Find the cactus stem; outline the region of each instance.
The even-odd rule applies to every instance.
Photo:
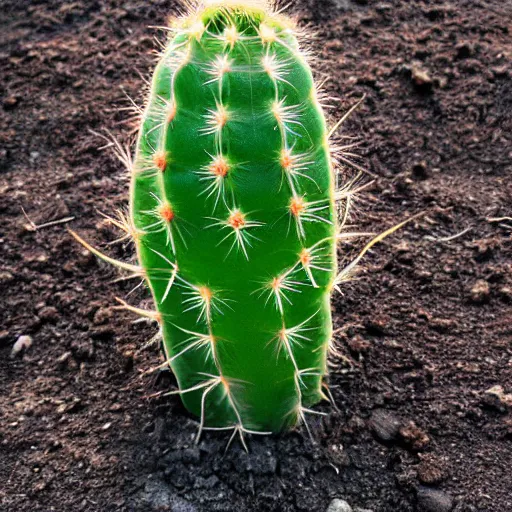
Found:
[[[318,288],[318,285],[314,278],[312,270],[318,270],[328,272],[330,272],[329,266],[329,262],[322,260],[322,248],[319,246],[327,240],[322,240],[310,248],[303,248],[299,256],[299,262],[309,278],[313,287]]]
[[[246,215],[241,212],[237,207],[229,211],[229,215],[226,220],[222,220],[209,217],[207,218],[217,221],[207,227],[219,226],[223,229],[229,229],[229,233],[217,244],[220,245],[232,236],[234,239],[232,245],[226,256],[226,259],[235,247],[242,251],[247,260],[249,260],[249,258],[246,246],[251,247],[251,240],[259,240],[253,234],[248,232],[247,229],[263,226],[263,222],[247,220]]]
[[[207,113],[204,117],[207,127],[200,129],[201,133],[205,134],[219,134],[229,119],[229,113],[225,107],[219,102],[217,102],[216,110],[212,109],[207,109]]]
[[[176,252],[174,232],[175,230],[178,235],[186,247],[186,242],[183,236],[179,223],[175,222],[180,219],[178,219],[174,210],[168,201],[162,199],[152,192],[149,194],[157,201],[157,206],[151,210],[141,212],[152,217],[157,220],[143,228],[144,233],[157,233],[162,231],[166,231],[167,240],[167,244],[172,246],[171,247],[174,254]]]
[[[198,322],[202,319],[207,322],[211,322],[212,309],[216,311],[220,314],[223,314],[221,306],[229,307],[226,300],[218,298],[216,291],[215,293],[209,288],[205,286],[197,287],[193,285],[189,285],[193,290],[184,292],[185,295],[191,296],[183,301],[183,304],[187,305],[187,309],[183,310],[187,312],[195,309],[199,309]]]
[[[196,20],[190,27],[186,28],[184,32],[188,35],[190,40],[194,39],[199,42],[202,36],[206,29],[206,28],[202,21],[200,20]]]
[[[258,32],[258,34],[264,44],[274,43],[277,39],[277,35],[274,29],[266,24],[265,23],[261,23]]]
[[[295,287],[303,283],[291,280],[290,276],[295,267],[294,267],[279,276],[273,278],[270,282],[266,283],[263,287],[256,290],[252,293],[260,292],[259,296],[267,294],[265,305],[273,298],[275,302],[274,304],[276,309],[283,315],[284,311],[283,306],[283,299],[291,305],[292,303],[286,294],[287,292],[300,293],[300,291]]]
[[[294,135],[301,136],[294,131],[287,125],[295,125],[299,126],[305,130],[305,129],[300,119],[303,108],[303,105],[285,105],[285,98],[274,101],[271,110],[273,115],[279,124],[281,125],[285,132],[287,131]]]
[[[324,119],[309,68],[299,50],[291,22],[274,17],[274,10],[261,8],[262,0],[208,0],[216,7],[195,9],[174,31],[174,41],[167,45],[153,78],[151,98],[143,116],[132,177],[130,208],[135,223],[147,235],[135,245],[158,311],[162,312],[165,363],[159,367],[171,366],[183,390],[169,393],[182,395],[186,407],[200,417],[198,440],[204,429],[233,431],[227,447],[239,436],[246,450],[245,434],[277,432],[304,418],[312,404],[322,397],[321,384],[330,332],[329,287],[336,270],[336,243],[335,198],[350,204],[352,194],[336,193]],[[254,333],[253,345],[239,345],[241,367],[237,366],[223,344],[247,338],[247,332]],[[249,261],[241,263],[238,281],[226,259],[232,252]],[[261,348],[254,360],[269,374],[256,375],[251,365],[252,349]],[[279,372],[262,363],[277,350]],[[192,144],[190,151],[183,147],[192,132],[204,135]],[[257,321],[237,318],[252,306]],[[318,309],[322,318],[302,320]],[[260,301],[248,297],[258,285]],[[264,346],[272,336],[274,345],[265,351]],[[186,226],[195,226],[193,238]],[[298,237],[290,225],[296,222]],[[178,327],[172,321],[181,314]],[[275,387],[267,385],[275,376]],[[192,249],[187,250],[183,234]],[[162,266],[151,252],[163,260]]]
[[[174,324],[176,328],[185,333],[192,335],[182,342],[177,347],[189,343],[186,347],[167,360],[169,364],[184,354],[191,350],[207,347],[207,357],[212,357],[217,366],[218,364],[215,346],[217,341],[210,332],[208,334],[198,333],[184,329]]]
[[[226,48],[229,46],[232,51],[234,47],[234,46],[239,39],[240,35],[235,25],[231,25],[231,26],[226,27],[223,33],[222,37],[225,42]]]
[[[231,167],[225,157],[221,154],[214,156],[208,153],[212,160],[209,164],[203,167],[198,173],[201,176],[200,180],[205,181],[212,181],[201,194],[207,194],[208,198],[215,194],[214,212],[216,210],[219,201],[222,196],[224,199],[225,187],[225,179]]]
[[[263,56],[261,64],[264,70],[274,82],[274,83],[279,81],[284,83],[295,89],[295,87],[288,81],[285,78],[289,71],[290,59],[283,60],[278,58],[275,53],[271,53],[267,48],[267,53]]]
[[[171,266],[170,276],[165,290],[161,300],[158,303],[163,304],[167,298],[177,278],[187,284],[189,284],[178,276],[178,265],[170,260],[161,253],[153,248],[148,248],[153,252],[162,258],[166,262]],[[164,269],[164,272],[168,272],[168,269]]]
[[[158,393],[157,396],[162,396],[181,395],[196,391],[203,389],[208,388],[213,385],[214,387],[218,385],[221,381],[219,376],[211,376],[211,378],[205,381],[186,389],[179,389],[163,393],[163,394]]]
[[[330,220],[320,216],[318,213],[329,210],[330,206],[325,200],[310,202],[305,201],[303,196],[294,195],[290,200],[288,209],[291,216],[295,221],[297,233],[300,238],[305,239],[306,237],[303,221],[306,222],[322,222],[331,225],[333,224]]]
[[[206,72],[213,77],[203,85],[206,85],[222,80],[225,73],[232,71],[232,62],[228,55],[219,55],[217,57],[206,71]]]
[[[167,156],[165,151],[158,151],[156,152],[155,152],[152,158],[154,164],[161,172],[165,172],[167,165]]]
[[[291,190],[294,195],[296,194],[296,188],[298,185],[299,178],[305,178],[312,182],[320,190],[315,180],[304,172],[308,170],[308,167],[314,163],[314,159],[308,153],[293,154],[293,148],[288,148],[284,147],[281,151],[279,162],[287,178]]]

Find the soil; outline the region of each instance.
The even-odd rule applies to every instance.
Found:
[[[335,121],[365,93],[365,101],[343,126],[343,133],[361,137],[363,161],[375,178],[353,217],[357,229],[379,232],[421,211],[426,215],[378,245],[367,256],[358,280],[348,283],[334,302],[337,356],[332,358],[330,384],[338,408],[320,406],[327,416],[311,418],[312,441],[304,430],[280,436],[250,438],[248,455],[237,442],[225,454],[226,434],[209,432],[195,447],[196,420],[188,415],[176,397],[147,398],[173,385],[172,375],[164,371],[148,377],[142,374],[161,360],[157,347],[139,350],[155,331],[154,326],[132,322],[132,315],[113,308],[114,296],[126,297],[134,282],[115,282],[116,271],[97,261],[73,242],[63,223],[34,230],[22,213],[22,206],[34,224],[75,217],[68,225],[102,246],[116,237],[98,211],[110,213],[127,203],[127,179],[111,152],[98,149],[102,141],[91,132],[109,131],[126,143],[132,132],[125,93],[137,99],[154,64],[155,31],[177,7],[170,2],[2,0],[0,16],[0,261],[0,510],[5,511],[325,511],[333,497],[376,512],[443,511],[512,512],[512,272],[511,216],[512,4],[509,0],[375,2],[371,0],[302,1],[292,9],[319,34],[315,42],[320,78],[328,72],[327,93],[341,99],[329,113]],[[21,335],[31,336],[33,345],[11,358],[12,346]],[[123,244],[106,247],[113,256],[128,260],[133,250]],[[139,288],[128,297],[133,305],[145,304],[149,296]],[[356,241],[339,247],[342,260],[356,253]]]

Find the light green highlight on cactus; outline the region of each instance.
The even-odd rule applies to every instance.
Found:
[[[331,328],[330,293],[336,271],[334,186],[328,151],[325,119],[315,96],[312,72],[301,55],[294,33],[279,19],[262,10],[236,7],[209,7],[195,19],[184,22],[168,45],[154,73],[151,92],[140,133],[132,178],[131,217],[139,233],[136,249],[160,314],[165,353],[176,376],[184,404],[208,428],[235,428],[241,431],[278,432],[298,424],[307,409],[321,400]]]

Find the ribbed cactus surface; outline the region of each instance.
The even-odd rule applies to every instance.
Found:
[[[322,385],[331,330],[330,295],[336,271],[334,186],[330,163],[325,120],[316,96],[311,70],[301,53],[291,22],[262,8],[233,3],[206,7],[179,23],[156,68],[138,142],[131,183],[131,217],[135,227],[138,258],[152,292],[160,321],[167,360],[176,376],[184,406],[200,418],[203,428],[275,433],[295,425],[322,396]]]

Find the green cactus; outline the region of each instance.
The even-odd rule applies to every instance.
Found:
[[[351,146],[329,147],[330,136],[351,111],[328,133],[311,71],[298,44],[294,23],[254,0],[214,2],[179,20],[156,68],[141,125],[134,161],[115,141],[120,158],[131,171],[130,215],[111,221],[134,240],[140,265],[118,262],[100,252],[72,232],[77,240],[99,257],[145,280],[153,296],[157,311],[140,310],[121,301],[123,307],[159,322],[166,360],[178,380],[179,389],[168,394],[179,394],[188,410],[200,418],[199,435],[203,429],[233,431],[230,442],[238,432],[245,447],[243,433],[276,433],[303,423],[312,406],[326,397],[323,391],[332,332],[330,296],[349,276],[365,252],[383,238],[403,226],[405,222],[372,239],[353,262],[337,274],[336,240],[361,233],[341,234],[354,192],[354,179],[338,191],[330,153],[347,163],[343,151]],[[338,213],[336,202],[341,200],[343,207]]]
[[[134,160],[131,191],[131,217],[136,234],[138,258],[154,298],[160,319],[165,355],[179,383],[181,397],[187,409],[201,418],[201,427],[246,432],[278,432],[296,425],[312,405],[323,399],[322,380],[326,372],[326,356],[331,333],[330,294],[336,274],[336,236],[335,191],[324,117],[317,98],[311,70],[301,53],[291,22],[260,7],[222,4],[204,8],[179,23],[155,71]]]

